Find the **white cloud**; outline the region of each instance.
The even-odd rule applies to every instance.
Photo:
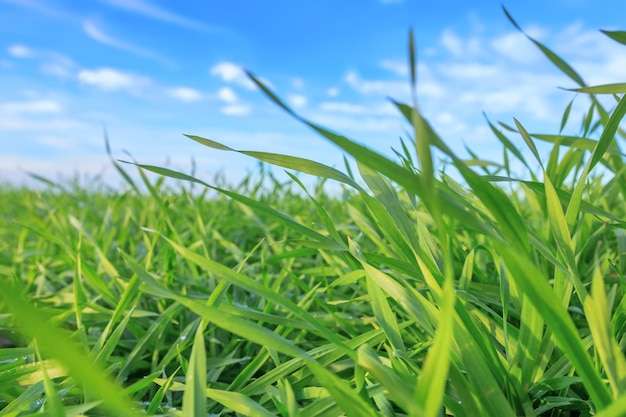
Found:
[[[389,133],[393,134],[402,131],[403,123],[399,117],[374,117],[368,116],[364,117],[350,116],[328,113],[321,113],[313,116],[312,119],[317,123],[342,133],[350,135],[354,133],[370,133],[374,132],[381,133]]]
[[[56,149],[65,150],[71,149],[75,147],[75,143],[68,139],[63,137],[46,135],[38,138],[35,140],[39,143]]]
[[[35,120],[16,117],[9,117],[5,118],[0,115],[0,130],[29,131],[48,131],[52,130],[65,132],[85,127],[85,124],[76,120],[63,118],[61,119],[39,120]]]
[[[450,29],[445,29],[441,37],[440,41],[443,47],[450,53],[454,56],[459,57],[464,54],[462,39],[456,35],[456,33]]]
[[[172,98],[179,101],[187,103],[196,102],[201,100],[205,97],[201,92],[195,89],[187,87],[178,87],[167,90],[167,94]]]
[[[337,97],[339,94],[339,89],[334,87],[332,87],[327,89],[326,94],[330,97]]]
[[[115,7],[168,23],[199,30],[206,30],[210,28],[202,23],[171,12],[147,1],[141,0],[103,0],[108,4]]]
[[[136,92],[150,84],[150,80],[148,78],[110,68],[100,68],[92,70],[81,70],[78,74],[78,79],[80,83],[87,85],[93,86],[105,91],[115,91],[120,90]]]
[[[401,100],[407,100],[410,96],[410,85],[407,81],[387,80],[364,80],[355,71],[351,71],[346,74],[344,79],[346,83],[352,87],[355,91],[365,95],[378,95],[386,97],[391,97]],[[444,93],[444,89],[434,78],[430,76],[428,69],[421,63],[418,67],[419,76],[418,77],[418,91],[420,96],[437,97],[441,97]]]
[[[245,116],[251,113],[251,106],[244,104],[230,104],[221,108],[221,112],[226,115],[233,116]]]
[[[18,114],[29,113],[58,113],[62,111],[62,107],[58,102],[51,100],[37,100],[35,101],[11,102],[0,103],[0,113]]]
[[[226,103],[232,104],[238,101],[238,98],[234,91],[229,87],[223,87],[218,91],[217,96],[220,100]]]
[[[40,67],[42,73],[62,79],[68,79],[74,76],[76,65],[72,60],[63,55],[56,53],[44,53],[45,60]]]
[[[163,58],[151,50],[140,47],[114,37],[106,33],[92,21],[88,20],[84,20],[82,23],[83,30],[92,39],[104,45],[108,46],[131,53],[135,55],[154,60],[168,66],[175,66],[172,62]]]
[[[222,114],[233,116],[245,116],[251,113],[252,107],[248,104],[241,102],[239,98],[232,88],[227,86],[219,89],[216,96],[224,105],[220,110]]]
[[[288,94],[287,99],[292,106],[297,108],[301,108],[306,106],[308,102],[308,98],[306,96],[299,94]]]
[[[29,47],[19,44],[16,44],[9,46],[7,50],[8,54],[14,57],[19,58],[27,58],[31,57],[35,54],[34,53]]]
[[[322,111],[332,113],[338,113],[354,115],[375,115],[394,116],[399,114],[397,109],[390,102],[385,102],[382,104],[376,104],[368,106],[367,105],[333,101],[334,102],[322,102],[318,108]]]
[[[452,78],[459,79],[467,79],[465,80],[480,79],[484,80],[492,77],[498,77],[501,73],[502,68],[495,64],[494,63],[486,64],[475,62],[463,62],[459,63],[456,63],[441,65],[440,72]]]
[[[250,90],[255,90],[255,85],[247,76],[240,66],[228,61],[223,61],[214,65],[210,70],[210,74],[219,78],[223,81],[228,83],[232,83]]]
[[[406,62],[398,60],[391,60],[388,59],[381,61],[380,66],[385,69],[397,75],[402,76],[407,76],[409,73],[409,64]]]

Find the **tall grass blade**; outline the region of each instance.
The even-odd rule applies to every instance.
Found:
[[[207,379],[206,354],[204,338],[204,332],[205,326],[202,322],[198,327],[195,335],[185,381],[185,389],[183,399],[182,413],[183,417],[197,417],[206,415],[207,405],[205,391],[207,387]]]

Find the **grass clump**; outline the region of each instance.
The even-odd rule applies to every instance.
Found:
[[[320,177],[320,184],[310,193],[295,174],[286,188],[265,171],[233,188],[207,183],[192,175],[161,167],[137,164],[146,195],[117,161],[112,162],[129,184],[128,191],[65,189],[53,183],[44,191],[2,188],[0,327],[7,347],[0,349],[0,417],[36,413],[52,415],[136,415],[353,416],[626,416],[626,304],[625,163],[618,141],[626,136],[619,126],[626,110],[622,84],[589,87],[573,69],[538,41],[528,38],[591,99],[580,136],[530,134],[517,119],[509,129],[525,143],[535,161],[528,162],[513,141],[489,122],[504,151],[502,165],[475,170],[477,159],[463,160],[435,133],[415,103],[394,103],[412,128],[394,161],[299,116],[253,74],[248,75],[271,100],[354,159],[358,172],[344,172],[306,159],[261,152],[239,151],[263,162]],[[187,181],[188,185],[169,189],[161,177],[151,182],[145,171]],[[223,151],[237,151],[210,139],[188,136],[200,144]],[[326,194],[322,183],[336,180],[344,190],[341,197]],[[555,144],[545,161],[536,149],[535,140]],[[511,160],[530,169],[524,178],[512,177]],[[443,156],[456,177],[439,172],[435,156]],[[616,106],[607,111],[595,95],[614,95]],[[415,56],[411,35],[409,45],[411,81],[415,89]],[[623,32],[608,32],[609,37],[623,42]]]

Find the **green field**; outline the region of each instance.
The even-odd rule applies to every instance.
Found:
[[[395,147],[394,161],[297,115],[250,73],[269,99],[338,147],[354,163],[341,170],[299,158],[260,152],[244,152],[252,158],[287,169],[291,180],[283,184],[264,168],[237,185],[228,186],[161,167],[127,164],[110,159],[125,183],[124,189],[45,181],[42,189],[0,186],[0,417],[35,414],[50,416],[136,416],[140,415],[309,417],[318,416],[625,416],[626,410],[626,159],[621,150],[626,134],[619,126],[626,111],[626,84],[588,87],[575,71],[543,45],[530,38],[577,86],[578,100],[588,100],[589,108],[582,121],[569,119],[570,106],[554,121],[579,130],[578,136],[563,136],[556,132],[531,136],[517,120],[507,125],[488,121],[503,156],[497,163],[458,156],[430,126],[415,103],[395,103],[410,131]],[[220,152],[235,150],[204,138],[189,137]],[[315,186],[304,186],[295,170],[320,178]],[[606,42],[626,42],[626,32],[610,32]],[[535,147],[538,140],[553,146],[544,156]],[[416,68],[411,36],[409,50],[411,69]]]

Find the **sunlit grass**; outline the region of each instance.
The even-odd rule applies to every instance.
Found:
[[[619,145],[626,136],[619,126],[626,111],[623,84],[589,87],[571,67],[538,41],[529,38],[591,101],[578,136],[527,133],[521,120],[499,125],[487,120],[505,155],[496,167],[460,157],[439,137],[414,103],[393,102],[412,128],[399,147],[394,161],[298,115],[252,73],[249,78],[276,104],[353,159],[356,169],[344,172],[313,161],[271,153],[236,150],[210,139],[188,136],[211,152],[234,151],[290,170],[290,184],[279,183],[267,169],[231,187],[163,167],[112,162],[127,184],[126,190],[92,189],[50,182],[43,191],[0,187],[0,313],[0,415],[128,415],[361,416],[620,416],[626,414],[626,280],[625,160]],[[306,188],[293,170],[321,178],[317,186]],[[616,106],[607,110],[593,94],[613,94]],[[553,151],[541,156],[534,141],[553,142]],[[409,41],[411,84],[415,87],[413,36]],[[529,169],[522,177],[512,177],[512,163]],[[324,182],[335,181],[343,192],[328,194]],[[570,127],[569,107],[554,119]],[[608,32],[609,38],[624,43],[624,32]],[[447,176],[433,153],[445,156]],[[173,187],[164,181],[164,176],[182,180]],[[138,167],[139,182],[129,172]],[[527,149],[534,160],[523,159]]]

